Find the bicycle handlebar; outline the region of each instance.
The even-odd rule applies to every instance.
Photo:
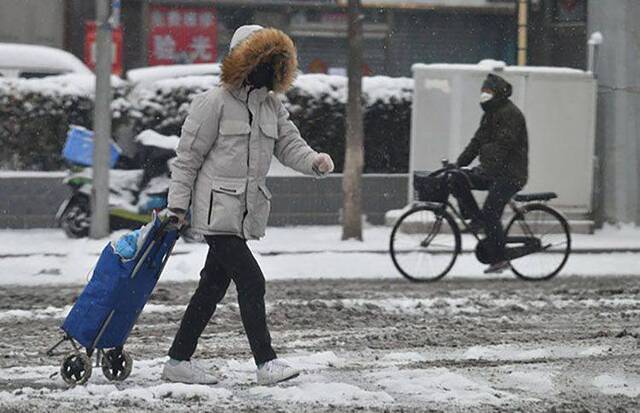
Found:
[[[446,159],[441,160],[443,167],[434,171],[428,174],[430,175],[427,176],[435,176],[445,172],[462,169],[455,164],[450,162]]]

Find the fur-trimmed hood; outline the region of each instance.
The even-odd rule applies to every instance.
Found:
[[[290,87],[295,79],[297,68],[297,53],[293,42],[290,37],[280,30],[272,28],[263,28],[255,31],[233,47],[223,61],[221,71],[221,80],[226,89],[236,89],[242,87],[247,77],[259,63],[271,62],[274,66],[275,78],[273,84],[275,93],[283,93]]]

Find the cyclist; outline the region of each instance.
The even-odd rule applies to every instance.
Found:
[[[484,273],[501,272],[509,266],[504,254],[506,241],[501,219],[505,206],[514,195],[523,188],[528,178],[528,136],[524,115],[509,98],[512,93],[512,85],[496,74],[489,74],[481,87],[480,103],[484,113],[480,125],[472,139],[457,160],[457,166],[462,167],[468,166],[478,156],[481,164],[471,169],[464,169],[462,174],[452,174],[451,191],[458,201],[464,217],[471,219],[471,228],[477,231],[484,230],[487,238],[483,242],[492,263]],[[473,190],[488,190],[488,195],[481,211],[470,190]]]

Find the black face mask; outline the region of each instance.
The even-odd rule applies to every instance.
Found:
[[[268,63],[261,63],[254,68],[254,70],[247,76],[247,82],[251,85],[256,88],[260,88],[265,87],[269,90],[273,90],[274,79],[275,75],[274,70],[272,65]]]

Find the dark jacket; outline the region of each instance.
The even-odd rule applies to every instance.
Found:
[[[499,86],[492,89],[496,92],[493,99],[481,105],[485,112],[479,127],[471,141],[457,160],[458,166],[467,166],[477,157],[479,157],[481,170],[491,177],[504,178],[517,185],[524,186],[528,179],[528,136],[524,114],[508,99],[511,94],[511,85],[502,78],[490,75],[492,81]]]

